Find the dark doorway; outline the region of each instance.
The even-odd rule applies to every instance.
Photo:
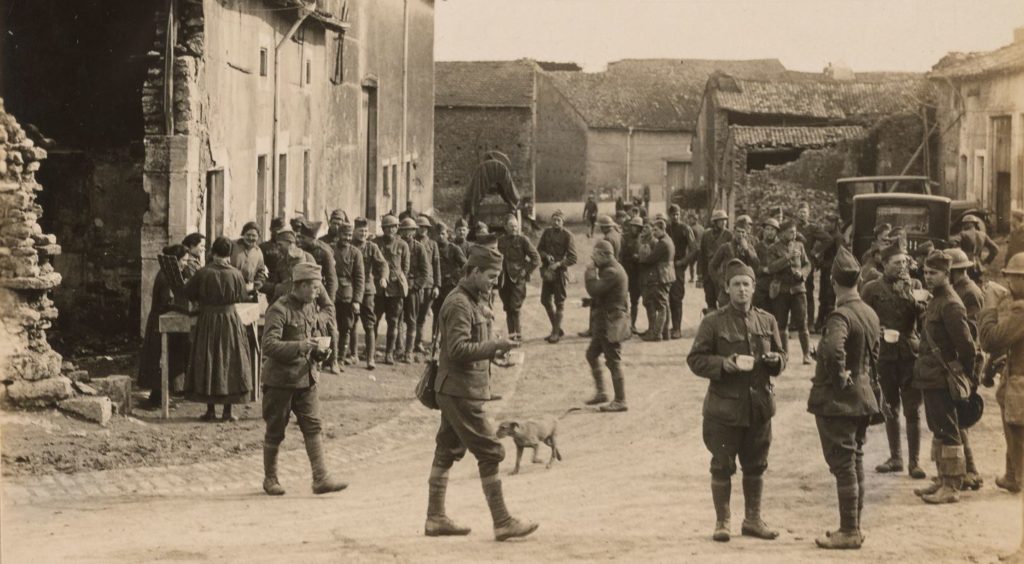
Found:
[[[752,150],[747,152],[746,165],[746,171],[763,170],[770,165],[778,165],[788,163],[796,160],[801,156],[802,149],[792,149]]]
[[[1012,124],[1010,116],[992,118],[994,145],[992,165],[994,198],[996,217],[996,230],[1000,233],[1009,232],[1012,201],[1011,186],[1011,175],[1012,165],[1011,152]]]
[[[365,169],[365,217],[369,220],[373,221],[377,219],[378,145],[378,127],[377,90],[376,86],[364,86],[362,92],[362,115],[366,121],[361,124],[361,128],[365,135],[365,148],[366,152]]]

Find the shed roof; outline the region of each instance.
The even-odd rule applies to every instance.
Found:
[[[867,131],[864,127],[856,126],[791,127],[777,126],[730,126],[730,130],[734,143],[740,146],[754,148],[782,147],[805,148],[819,148],[831,146],[841,141],[853,139],[860,139],[867,136]]]
[[[930,77],[939,77],[958,78],[1024,70],[1024,41],[1020,41],[990,52],[970,53],[949,53],[934,66],[929,74]]]
[[[533,98],[534,74],[538,70],[535,62],[525,59],[511,61],[439,61],[435,63],[435,106],[464,107],[531,107]]]

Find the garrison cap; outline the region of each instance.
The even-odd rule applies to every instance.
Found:
[[[831,276],[839,285],[849,288],[855,286],[860,272],[860,264],[850,251],[844,246],[840,246],[831,268]]]
[[[432,226],[430,219],[424,215],[420,215],[416,220],[416,225],[419,227],[428,227],[428,228]]]
[[[289,225],[284,225],[277,230],[274,237],[275,240],[287,240],[295,243],[297,239],[294,231]]]
[[[356,228],[367,227],[368,225],[368,221],[366,218],[362,217],[357,217],[354,221],[354,227]]]
[[[880,249],[880,257],[883,262],[887,262],[892,257],[899,255],[906,255],[906,252],[897,244],[892,244]]]
[[[482,233],[485,234],[489,233],[489,229],[486,223],[481,221],[477,223],[477,231],[478,235]]]
[[[723,210],[715,210],[712,214],[710,218],[712,222],[719,220],[728,220],[728,214]]]
[[[959,248],[950,248],[943,251],[946,255],[948,255],[951,261],[950,270],[972,268],[974,264],[963,250]]]
[[[270,230],[273,232],[279,231],[283,227],[285,226],[285,221],[284,217],[276,217],[272,219],[270,226]]]
[[[389,214],[382,217],[382,227],[386,228],[389,227],[397,227],[399,224],[398,219],[393,215]]]
[[[292,278],[293,282],[297,282],[309,280],[321,280],[322,278],[320,266],[314,263],[302,262],[293,267],[292,272]]]
[[[604,227],[613,227],[615,224],[614,220],[610,216],[606,215],[603,215],[598,218],[597,225]]]
[[[337,225],[338,233],[341,234],[351,235],[353,231],[353,225],[347,221],[343,221],[343,222]]]
[[[455,223],[454,226],[455,229],[462,228],[468,228],[468,226],[467,221],[463,218],[460,217]]]
[[[735,276],[747,276],[752,280],[756,279],[753,269],[737,257],[729,261],[726,266],[726,283],[728,284]]]
[[[315,238],[320,229],[322,222],[316,221],[302,221],[299,229],[299,233],[306,237]]]
[[[500,269],[502,265],[502,261],[503,257],[501,253],[492,247],[481,244],[475,244],[469,247],[467,265],[483,269]]]
[[[435,221],[434,227],[437,232],[448,231],[449,229],[448,225],[442,220],[439,219]]]
[[[942,251],[934,250],[926,258],[924,262],[926,267],[934,270],[946,272],[950,271],[952,262],[949,256]]]
[[[772,227],[778,230],[780,225],[777,219],[773,217],[768,217],[762,220],[761,225],[765,227]]]

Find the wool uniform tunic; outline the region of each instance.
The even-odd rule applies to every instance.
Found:
[[[505,234],[498,238],[498,250],[503,256],[503,262],[502,273],[498,283],[499,294],[506,312],[517,312],[521,309],[527,293],[526,284],[533,271],[541,265],[541,257],[537,250],[526,236],[521,234]]]

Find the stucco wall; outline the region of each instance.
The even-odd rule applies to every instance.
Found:
[[[613,199],[620,194],[627,184],[627,158],[629,163],[629,184],[635,192],[645,185],[650,189],[652,201],[665,201],[666,161],[689,161],[691,157],[689,150],[691,136],[690,132],[662,132],[634,131],[631,137],[627,130],[602,130],[592,129],[588,131],[587,154],[587,190],[610,194]]]
[[[546,202],[581,201],[586,192],[587,146],[586,125],[580,116],[542,72],[537,79],[537,145],[536,150],[537,200],[538,204]]]

